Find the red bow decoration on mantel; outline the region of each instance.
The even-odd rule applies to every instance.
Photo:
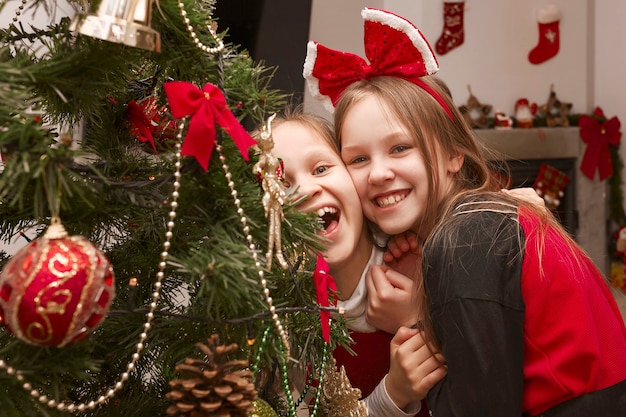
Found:
[[[620,130],[621,124],[618,118],[614,117],[605,121],[601,124],[597,119],[586,115],[579,116],[579,125],[580,135],[582,139],[587,145],[581,164],[580,170],[592,181],[597,167],[599,173],[600,182],[613,174],[613,169],[609,147],[619,145],[622,135]]]
[[[167,96],[172,114],[177,119],[191,115],[188,130],[181,149],[181,154],[187,156],[194,156],[206,172],[215,143],[216,132],[215,123],[224,129],[231,137],[239,149],[245,160],[249,161],[248,148],[256,143],[235,117],[228,107],[224,95],[218,87],[207,82],[201,90],[189,82],[173,81],[164,84],[164,89]]]
[[[315,270],[313,274],[316,292],[317,303],[323,307],[329,307],[329,289],[336,291],[336,285],[334,279],[330,274],[329,267],[322,254],[318,253]],[[330,342],[330,312],[325,310],[320,310],[320,322],[322,330],[322,335],[325,341],[328,343]]]
[[[420,31],[410,21],[387,11],[369,8],[365,8],[361,14],[364,20],[364,41],[365,53],[370,64],[359,56],[351,53],[334,50],[312,41],[308,43],[303,74],[314,97],[319,98],[327,109],[332,112],[335,105],[346,88],[351,84],[362,79],[368,79],[379,76],[390,76],[404,79],[420,86],[438,101],[451,119],[453,115],[444,99],[420,78],[438,72],[439,66],[430,46]]]

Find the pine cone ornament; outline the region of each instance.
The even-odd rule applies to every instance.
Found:
[[[174,403],[167,410],[167,414],[171,416],[198,417],[244,417],[254,410],[254,402],[257,398],[257,392],[252,380],[253,373],[248,369],[242,369],[249,365],[248,360],[226,360],[229,353],[238,350],[238,344],[219,345],[219,336],[215,334],[208,339],[208,344],[197,343],[196,346],[207,356],[203,359],[186,358],[183,363],[177,364],[176,369],[184,378],[172,380],[169,384],[172,390],[166,394],[166,398]]]

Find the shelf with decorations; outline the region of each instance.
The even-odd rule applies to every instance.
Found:
[[[619,155],[619,148],[621,137],[621,124],[616,116],[607,118],[600,107],[596,107],[592,114],[572,114],[572,104],[559,99],[552,85],[545,104],[539,105],[521,97],[515,104],[515,113],[511,116],[497,109],[492,114],[493,106],[480,101],[468,86],[469,98],[459,109],[482,143],[495,152],[489,159],[505,161],[511,176],[516,171],[524,171],[526,178],[512,182],[513,186],[532,186],[544,199],[547,205],[604,272],[611,277],[612,284],[626,292],[626,231],[626,218],[623,205],[622,178],[623,164]],[[531,172],[536,178],[528,178]],[[563,212],[562,202],[567,206]]]
[[[552,177],[556,173],[567,176],[567,181],[557,193],[565,191],[574,195],[560,195],[559,198],[572,199],[576,220],[575,238],[604,272],[611,275],[614,286],[624,289],[624,249],[620,251],[617,242],[619,231],[624,229],[624,212],[622,200],[622,163],[619,157],[619,140],[613,145],[605,137],[607,133],[607,119],[597,117],[579,116],[574,119],[577,125],[581,117],[585,126],[572,125],[565,127],[544,127],[497,129],[475,129],[476,138],[491,152],[490,159],[506,161],[509,166],[528,166],[535,163],[537,176],[524,186],[532,186],[542,195],[541,185],[546,186],[545,174],[538,171],[541,165],[548,166],[552,171]],[[572,169],[551,166],[560,161],[569,161]],[[619,125],[615,125],[613,134],[618,136]],[[546,204],[550,206],[549,195],[545,193]]]

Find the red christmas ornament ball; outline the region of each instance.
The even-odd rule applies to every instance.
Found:
[[[42,238],[34,240],[15,254],[7,263],[0,275],[0,321],[13,335],[30,344],[61,347],[74,342],[84,340],[104,318],[115,296],[114,275],[111,264],[101,251],[83,236],[68,236],[63,226],[52,224]]]

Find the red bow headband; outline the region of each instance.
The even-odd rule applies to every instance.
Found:
[[[324,106],[331,112],[345,89],[352,83],[362,79],[368,79],[378,76],[392,76],[410,81],[427,91],[443,108],[452,120],[453,114],[442,96],[423,81],[422,76],[435,74],[440,68],[429,44],[418,29],[409,21],[392,13],[377,9],[365,8],[361,13],[364,20],[364,39],[365,53],[370,65],[361,57],[350,53],[333,50],[311,40],[308,44],[303,74],[308,83],[312,95],[321,100]]]

